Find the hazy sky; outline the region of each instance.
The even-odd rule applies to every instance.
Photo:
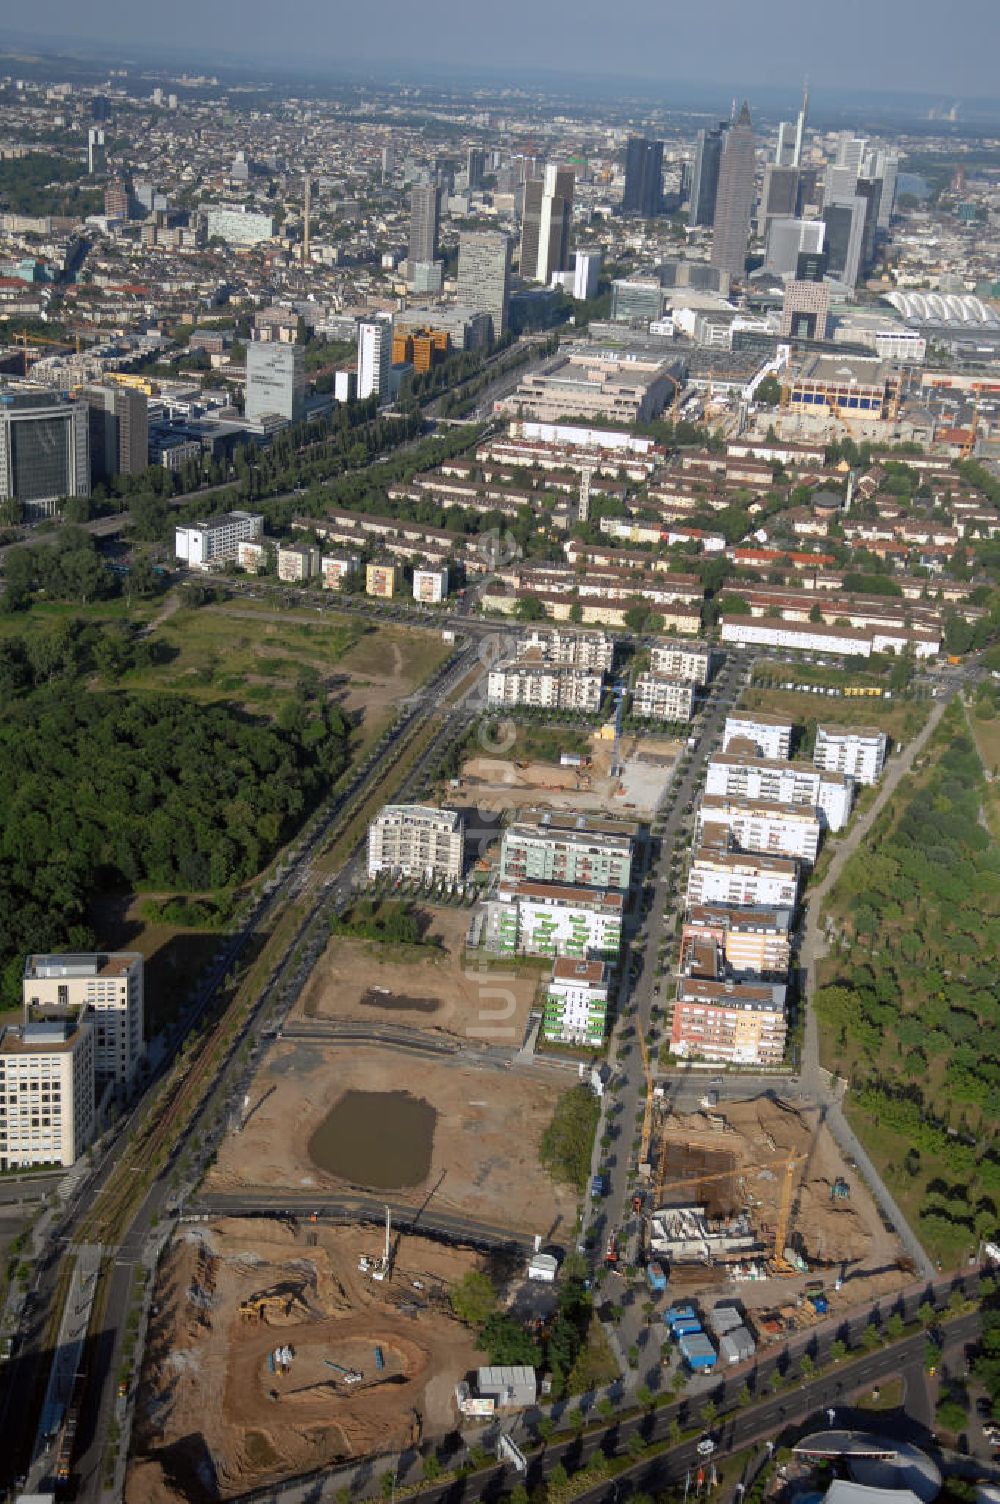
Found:
[[[34,0],[18,9],[17,24],[41,38],[116,42],[125,48],[164,46],[189,48],[210,66],[213,54],[292,63],[406,65],[409,71],[483,66],[492,72],[509,69],[512,84],[523,64],[568,72],[712,82],[796,86],[806,72],[817,88],[911,90],[958,96],[997,95],[1000,0],[226,0]]]

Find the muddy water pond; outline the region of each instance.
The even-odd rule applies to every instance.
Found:
[[[389,1190],[416,1186],[426,1179],[430,1170],[437,1113],[430,1103],[405,1091],[373,1092],[350,1090],[343,1094],[314,1132],[308,1144],[309,1157],[318,1168],[360,1187]]]

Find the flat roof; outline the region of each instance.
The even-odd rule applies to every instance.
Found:
[[[520,897],[578,905],[582,907],[609,909],[620,913],[624,905],[624,895],[620,892],[599,888],[538,882],[526,879],[504,878],[498,882],[496,893],[508,893],[513,897]]]
[[[770,929],[782,934],[787,934],[791,921],[791,911],[787,909],[755,906],[695,905],[689,908],[685,923],[708,927],[720,927],[734,931],[765,932]]]
[[[821,783],[833,783],[846,787],[848,780],[844,774],[823,770],[811,764],[799,763],[784,759],[770,759],[735,751],[732,743],[727,750],[714,753],[709,760],[708,767],[726,765],[742,768],[810,776],[818,778]]]
[[[142,959],[141,953],[136,951],[121,952],[65,953],[37,953],[28,955],[25,962],[24,980],[48,978],[98,976],[122,976],[127,974],[135,962]]]
[[[792,860],[756,853],[741,853],[723,852],[700,847],[692,855],[692,866],[729,867],[736,869],[743,869],[749,872],[768,872],[777,875],[797,876],[797,864]]]
[[[731,725],[754,725],[773,726],[787,729],[791,732],[792,722],[786,717],[751,711],[744,712],[734,711],[726,716],[726,730]]]
[[[571,957],[562,956],[556,958],[553,968],[553,977],[562,980],[575,980],[595,984],[599,984],[607,980],[609,969],[604,962],[581,960]]]

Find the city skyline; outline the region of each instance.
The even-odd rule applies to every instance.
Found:
[[[936,24],[939,12],[926,0],[886,0],[879,8],[844,0],[837,27],[822,29],[818,15],[788,0],[763,0],[751,13],[736,0],[719,0],[710,21],[699,13],[664,16],[649,0],[634,0],[620,26],[607,28],[605,11],[592,0],[582,0],[572,10],[560,3],[542,9],[514,0],[508,8],[508,25],[492,40],[487,61],[481,44],[485,7],[473,5],[456,12],[439,0],[431,0],[419,13],[391,0],[375,33],[363,13],[310,0],[298,0],[296,29],[262,0],[249,0],[243,8],[237,47],[229,19],[180,0],[168,15],[136,10],[118,0],[97,0],[87,11],[87,29],[80,27],[78,8],[67,0],[41,0],[22,35],[48,45],[166,49],[165,56],[187,51],[182,38],[189,23],[203,59],[216,49],[220,62],[265,60],[278,69],[296,65],[346,70],[359,66],[412,73],[462,69],[478,75],[516,67],[513,83],[526,70],[522,36],[532,36],[531,56],[545,58],[548,71],[568,77],[590,74],[689,85],[704,79],[739,82],[743,88],[798,86],[805,71],[817,87],[876,88],[889,94],[905,80],[907,92],[996,98],[990,39],[997,37],[997,15],[992,0],[955,0],[946,29]],[[978,35],[986,45],[969,45]]]

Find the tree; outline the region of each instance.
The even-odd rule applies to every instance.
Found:
[[[493,1283],[486,1274],[480,1271],[472,1270],[465,1274],[461,1280],[451,1291],[450,1298],[453,1311],[458,1319],[469,1326],[482,1327],[496,1308],[497,1293]]]
[[[422,1459],[422,1470],[424,1478],[427,1482],[433,1482],[440,1476],[442,1469],[440,1460],[435,1452],[431,1452]]]
[[[548,1480],[550,1487],[558,1490],[563,1488],[568,1481],[569,1475],[564,1465],[560,1462],[556,1462],[549,1471]]]
[[[486,1319],[477,1341],[477,1347],[488,1355],[490,1363],[494,1365],[523,1365],[537,1367],[541,1361],[541,1352],[528,1331],[513,1317],[507,1314],[495,1312]]]
[[[774,375],[768,375],[758,384],[754,397],[755,402],[762,406],[774,408],[781,400],[781,386],[777,379]]]
[[[831,1344],[830,1353],[832,1361],[836,1363],[841,1361],[846,1355],[847,1350],[846,1345],[842,1340],[837,1339]]]
[[[717,1407],[713,1401],[709,1400],[699,1408],[699,1418],[706,1429],[710,1428],[714,1423],[717,1417],[718,1412]]]
[[[905,1323],[902,1316],[897,1312],[893,1312],[889,1317],[886,1323],[886,1334],[892,1340],[897,1340],[904,1334],[905,1328]]]
[[[528,622],[535,622],[545,619],[546,614],[542,603],[534,597],[528,596],[521,599],[518,603],[515,613],[519,621]]]

